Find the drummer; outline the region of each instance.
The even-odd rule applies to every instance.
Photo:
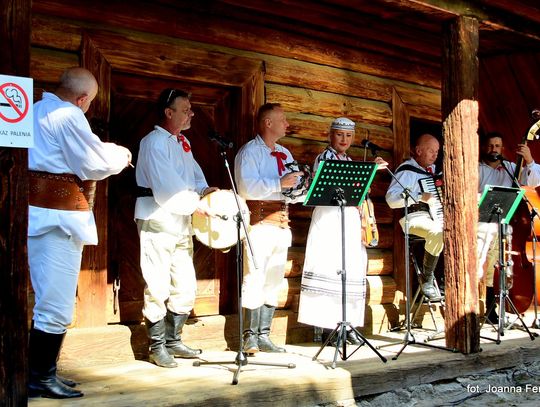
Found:
[[[260,107],[257,117],[258,135],[240,149],[235,159],[235,176],[240,196],[246,200],[251,212],[250,221],[252,225],[249,235],[257,265],[253,263],[250,251],[244,250],[244,276],[242,289],[244,312],[244,351],[248,354],[253,354],[259,351],[268,352],[285,352],[284,348],[276,346],[269,338],[272,319],[278,302],[278,293],[283,280],[288,248],[291,244],[292,237],[289,225],[288,208],[283,191],[295,187],[302,172],[286,170],[286,164],[293,162],[292,154],[276,141],[284,136],[289,125],[280,104],[268,103]]]
[[[182,342],[180,333],[193,307],[196,294],[196,279],[193,261],[193,246],[190,216],[196,211],[205,215],[211,215],[209,207],[200,197],[218,189],[208,185],[200,167],[193,157],[189,141],[181,132],[190,128],[194,113],[191,109],[190,94],[178,89],[164,89],[158,98],[157,107],[160,121],[149,134],[141,140],[136,169],[136,179],[138,187],[138,196],[135,208],[135,216],[140,238],[140,264],[145,284],[143,313],[150,343],[149,360],[159,366],[169,368],[177,367],[174,357],[193,358],[201,354],[202,350],[190,348]]]

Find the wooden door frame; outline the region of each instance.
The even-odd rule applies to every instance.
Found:
[[[393,129],[394,139],[393,159],[396,167],[410,156],[410,115],[409,110],[397,90],[394,87],[392,98]],[[406,279],[404,273],[404,264],[405,260],[404,253],[405,249],[402,229],[399,223],[400,215],[394,210],[394,249],[393,253],[394,259],[394,278],[396,282],[396,289],[402,291],[404,299],[405,293],[405,285]]]
[[[81,62],[83,67],[87,68],[95,75],[100,87],[90,113],[94,121],[103,130],[100,136],[104,140],[108,140],[107,130],[109,121],[111,97],[111,79],[113,70],[146,76],[158,76],[163,78],[192,80],[196,77],[197,81],[212,84],[239,88],[239,109],[234,127],[237,131],[238,146],[246,143],[254,134],[257,108],[264,103],[264,62],[260,60],[206,50],[191,43],[171,38],[138,37],[100,30],[85,30],[82,36]],[[108,255],[108,243],[107,239],[108,223],[107,181],[97,184],[96,205],[94,210],[100,243],[98,246],[89,246],[84,250],[77,297],[76,326],[81,327],[107,325]]]

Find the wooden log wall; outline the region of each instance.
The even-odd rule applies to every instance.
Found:
[[[282,103],[290,125],[287,136],[281,141],[299,162],[311,164],[327,143],[328,128],[334,117],[347,116],[357,123],[356,139],[350,152],[353,158],[362,160],[364,151],[360,146],[361,141],[367,138],[390,151],[381,154],[394,169],[397,165],[391,152],[395,144],[393,126],[393,97],[397,94],[412,118],[434,122],[440,121],[440,85],[436,69],[429,66],[423,67],[372,53],[346,49],[320,40],[282,33],[271,27],[251,26],[205,16],[201,13],[184,14],[171,9],[163,10],[158,6],[149,8],[136,1],[128,7],[102,4],[99,11],[89,13],[85,2],[77,0],[67,3],[57,0],[33,2],[31,57],[31,74],[38,89],[52,89],[62,70],[67,67],[80,64],[80,54],[83,32],[120,33],[131,38],[182,47],[195,48],[213,53],[249,58],[264,61],[266,101]],[[402,297],[394,275],[401,272],[402,266],[394,264],[393,248],[395,244],[395,236],[402,237],[394,229],[394,215],[383,200],[390,178],[382,170],[376,177],[371,193],[381,236],[379,247],[368,250],[369,313],[372,324],[366,331],[383,332],[397,315],[395,311]],[[312,210],[296,205],[292,211],[293,245],[289,253],[289,265],[279,306],[295,310],[297,306],[305,244]]]

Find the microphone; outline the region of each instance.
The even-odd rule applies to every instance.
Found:
[[[490,162],[503,161],[509,161],[505,158],[500,154],[489,154],[487,157]]]
[[[364,148],[369,148],[371,151],[372,155],[376,155],[376,152],[379,151],[388,151],[388,150],[379,146],[372,142],[366,139],[364,139],[363,141],[362,139],[361,146]]]
[[[228,140],[221,136],[220,136],[218,132],[214,130],[210,130],[208,134],[208,136],[210,140],[215,142],[223,149],[230,149],[234,147],[234,143],[232,141]]]

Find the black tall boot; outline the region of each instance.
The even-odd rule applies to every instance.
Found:
[[[56,376],[58,381],[62,382],[61,383],[70,387],[76,387],[78,383],[70,379],[61,376],[57,374]],[[63,334],[62,336],[62,340],[60,346],[60,350],[58,354],[56,362],[58,363],[58,362],[65,337],[67,335]],[[34,321],[32,321],[31,324],[31,330],[35,329],[34,328]]]
[[[422,279],[421,283],[422,292],[424,296],[431,300],[434,300],[440,297],[440,295],[435,287],[434,282],[434,271],[436,267],[438,262],[439,256],[434,256],[427,252],[424,253],[423,266],[423,272],[421,278]]]
[[[277,346],[270,340],[269,336],[271,327],[271,323],[274,315],[275,307],[264,304],[260,309],[259,333],[258,338],[258,346],[260,351],[265,352],[282,353],[287,351],[285,349]]]
[[[260,313],[261,307],[255,309],[243,308],[244,315],[243,319],[244,323],[243,338],[244,343],[243,348],[243,352],[252,355],[259,351],[258,338],[258,334],[260,317]]]
[[[170,368],[177,367],[177,363],[167,351],[165,344],[165,320],[163,319],[156,322],[152,322],[145,318],[148,336],[151,342],[149,349],[149,361],[161,367]]]
[[[165,319],[166,324],[165,345],[168,353],[173,357],[186,358],[194,358],[202,353],[202,349],[192,349],[184,344],[181,339],[181,332],[183,327],[189,316],[188,314],[177,314],[168,310]]]
[[[30,376],[28,386],[30,398],[39,396],[58,399],[67,398],[82,397],[83,393],[79,390],[73,389],[63,384],[57,377],[57,361],[65,334],[52,334],[32,328],[30,331],[29,348],[29,360]]]
[[[497,305],[497,303],[495,299],[495,292],[493,287],[486,287],[486,312],[491,308],[491,310],[488,315],[487,313],[486,316],[487,320],[493,324],[498,324],[499,320],[498,315],[496,311]],[[493,304],[493,309],[492,307]]]
[[[61,382],[61,383],[70,387],[75,387],[78,383],[70,379],[62,377],[61,376],[57,374],[57,380]],[[62,349],[63,343],[65,339],[66,334],[63,334],[62,336],[62,340],[60,345],[60,349]],[[59,351],[57,358],[57,363],[60,355],[60,352]],[[33,325],[33,320],[32,322],[32,327]]]

